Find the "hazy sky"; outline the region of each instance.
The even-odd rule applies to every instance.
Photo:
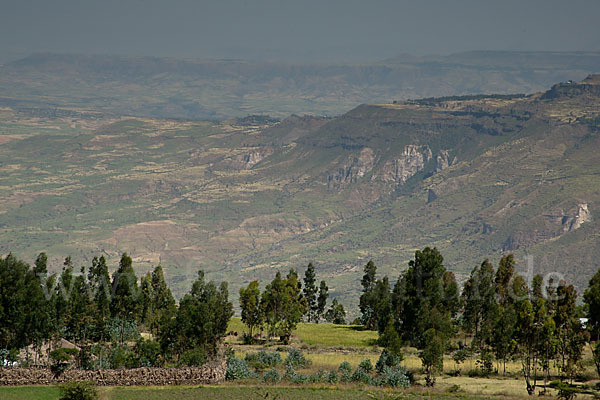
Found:
[[[600,51],[600,0],[358,0],[169,0],[0,0],[0,52],[4,54],[25,54],[36,51],[79,53],[170,56],[200,58],[236,58],[323,61],[361,61],[382,59],[405,53],[418,55],[451,53],[468,50],[513,50]]]

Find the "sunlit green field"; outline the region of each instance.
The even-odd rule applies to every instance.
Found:
[[[293,333],[293,340],[310,346],[333,347],[365,347],[375,345],[378,335],[376,331],[363,330],[360,326],[346,325],[337,325],[326,323],[321,324],[307,323],[299,323],[296,330]],[[243,332],[247,332],[246,326],[242,323],[240,318],[235,317],[230,320],[228,331],[238,332],[237,338],[230,338],[230,342],[235,343],[241,343],[241,336]]]
[[[462,393],[452,393],[445,388],[441,388],[431,391],[420,388],[405,390],[398,390],[371,388],[354,385],[340,385],[332,386],[328,385],[284,386],[234,385],[227,384],[219,386],[191,387],[182,386],[170,387],[113,387],[99,388],[99,400],[159,400],[172,399],[176,400],[197,399],[226,399],[230,400],[267,399],[294,400],[299,399],[313,400],[346,399],[352,400],[367,399],[378,399],[382,400],[401,399],[479,399],[487,398],[485,394],[477,395]],[[59,392],[56,387],[0,387],[0,398],[4,400],[59,399]],[[516,398],[509,395],[501,398]]]
[[[3,400],[19,400],[23,399],[50,400],[59,399],[59,391],[57,387],[53,386],[26,386],[24,387],[0,387],[0,398]]]

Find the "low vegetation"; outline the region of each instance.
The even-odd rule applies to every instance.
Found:
[[[278,272],[261,293],[256,281],[241,289],[242,317],[234,320],[226,284],[207,283],[201,270],[190,291],[177,305],[164,281],[160,266],[137,282],[130,257],[124,253],[119,267],[110,280],[103,257],[95,258],[88,273],[74,274],[69,256],[60,275],[47,275],[46,254],[40,254],[33,268],[10,255],[0,260],[0,325],[4,365],[40,365],[39,356],[32,357],[46,343],[68,337],[77,347],[53,349],[46,364],[58,377],[65,369],[133,368],[143,366],[197,366],[220,355],[225,344],[227,361],[226,379],[248,385],[358,385],[371,389],[439,386],[452,393],[478,393],[470,388],[478,379],[522,379],[521,390],[528,394],[554,392],[567,399],[574,394],[598,394],[593,383],[581,384],[593,374],[600,375],[599,344],[600,270],[591,280],[583,298],[584,306],[577,306],[577,293],[573,286],[535,275],[530,284],[515,272],[513,255],[504,256],[496,268],[487,260],[473,270],[461,293],[453,275],[444,268],[442,255],[434,248],[420,249],[392,288],[387,277],[377,278],[377,266],[372,262],[365,264],[360,303],[361,325],[322,324],[328,298],[324,280],[316,290],[314,271],[309,265],[302,281],[293,269],[283,278]],[[71,396],[93,396],[94,386],[66,385],[61,390]],[[26,347],[25,358],[16,354]]]

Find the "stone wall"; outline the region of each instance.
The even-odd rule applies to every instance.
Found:
[[[55,378],[53,373],[48,369],[24,368],[0,368],[0,385],[4,386],[27,385],[43,385],[58,384],[73,381],[92,381],[102,386],[142,386],[165,385],[190,385],[213,384],[221,383],[225,380],[226,364],[225,360],[219,360],[197,368],[142,368],[132,369],[87,371],[74,369],[65,371],[60,377]]]

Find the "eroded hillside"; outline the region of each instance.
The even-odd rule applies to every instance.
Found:
[[[535,272],[559,271],[582,287],[600,262],[598,211],[600,204],[600,79],[594,75],[580,83],[562,83],[543,93],[526,96],[479,96],[446,98],[361,106],[337,118],[291,117],[279,122],[265,118],[248,118],[218,123],[105,117],[79,110],[59,110],[51,115],[40,115],[9,107],[0,110],[0,253],[11,251],[31,260],[42,250],[57,258],[71,254],[78,263],[89,264],[92,256],[105,253],[113,262],[123,250],[133,255],[140,273],[161,262],[169,280],[181,294],[198,268],[205,269],[211,279],[231,281],[233,290],[253,279],[271,279],[275,269],[302,268],[310,261],[316,264],[318,276],[329,281],[332,294],[353,307],[363,266],[371,257],[394,280],[416,248],[436,245],[446,257],[446,265],[461,278],[486,257],[497,260],[503,252],[517,252],[522,270],[528,268],[523,256],[531,254]]]

